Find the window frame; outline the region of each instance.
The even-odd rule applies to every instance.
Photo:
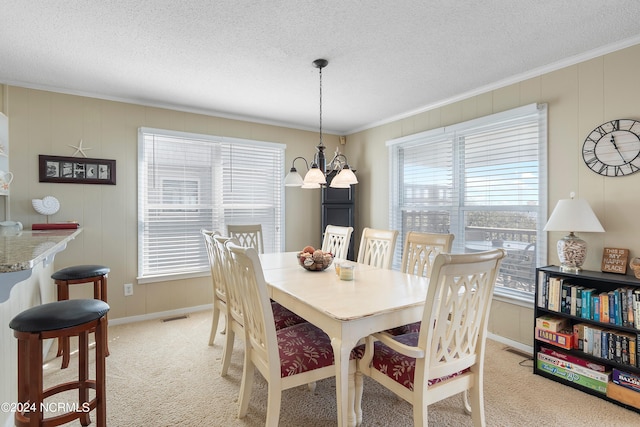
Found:
[[[286,144],[142,127],[138,129],[138,207],[137,211],[138,231],[137,235],[138,265],[137,280],[139,284],[206,276],[211,273],[203,241],[199,232],[201,227],[226,233],[226,223],[233,223],[234,214],[240,214],[244,217],[235,221],[245,221],[252,217],[264,215],[265,207],[274,211],[272,224],[264,224],[272,230],[265,233],[265,248],[272,246],[276,252],[284,249],[285,199],[282,171],[285,167]],[[180,255],[176,255],[176,266],[167,266],[172,260],[171,254],[162,259],[164,265],[155,269],[146,261],[150,256],[152,241],[158,238],[158,231],[148,234],[148,227],[154,223],[152,217],[147,225],[146,221],[154,211],[167,214],[185,212],[185,218],[171,218],[178,230],[180,223],[187,232],[176,232],[176,252],[192,251],[196,245],[198,250],[192,265],[187,264],[184,270],[178,267]],[[205,166],[207,174],[203,175],[203,164],[190,166],[189,160],[185,158],[171,164],[146,158],[145,149],[145,138],[162,140],[164,144],[194,144],[192,148],[206,150],[209,167]],[[197,188],[196,203],[168,203],[177,199],[170,194],[163,195],[165,181],[183,182]],[[263,180],[261,186],[268,186],[269,204],[258,199],[262,194],[252,196],[253,185],[246,185],[248,170],[268,176],[270,180]],[[158,191],[151,195],[148,187],[149,169],[153,164],[161,170]],[[174,174],[176,166],[185,170]],[[165,147],[164,154],[172,154]],[[264,156],[270,154],[270,158],[264,161]],[[194,219],[202,225],[193,224]],[[257,217],[256,222],[264,222]],[[261,161],[255,161],[259,155]],[[184,151],[190,148],[185,145]]]
[[[405,226],[404,217],[405,211],[411,210],[419,212],[449,212],[449,229],[430,232],[450,232],[456,234],[454,241],[452,252],[465,252],[465,213],[469,211],[501,211],[516,212],[520,210],[533,210],[526,207],[518,208],[515,204],[508,209],[503,209],[499,206],[465,204],[465,171],[460,158],[465,151],[458,146],[464,143],[464,134],[489,130],[500,124],[519,123],[526,117],[532,123],[537,119],[537,140],[538,202],[535,208],[537,218],[536,227],[535,252],[536,260],[534,266],[547,264],[547,233],[543,231],[547,213],[547,104],[530,104],[521,107],[455,124],[386,141],[389,152],[390,190],[390,227],[400,230],[400,241],[396,248],[396,252],[394,268],[399,268],[399,261],[402,255],[404,235],[415,228]],[[404,199],[405,189],[400,165],[403,161],[399,156],[400,150],[416,148],[435,143],[451,144],[450,172],[452,185],[451,190],[451,204],[419,206],[405,204]],[[497,285],[494,295],[526,305],[533,304],[534,293]],[[535,284],[535,273],[533,276],[532,290]]]

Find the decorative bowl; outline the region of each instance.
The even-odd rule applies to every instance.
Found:
[[[328,252],[322,252],[321,250],[317,250],[313,253],[307,252],[302,251],[297,254],[298,263],[304,268],[309,271],[322,271],[329,267],[332,263],[334,258],[332,254]]]

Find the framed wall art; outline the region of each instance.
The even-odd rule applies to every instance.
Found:
[[[39,182],[67,183],[90,184],[99,184],[116,185],[116,160],[88,158],[64,157],[59,156],[39,155]]]

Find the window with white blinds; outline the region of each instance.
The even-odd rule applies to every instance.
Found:
[[[546,233],[542,230],[546,221],[546,105],[534,104],[466,122],[389,141],[391,180],[391,227],[400,231],[400,243],[409,231],[436,233],[451,233],[455,235],[453,252],[476,252],[501,247],[507,251],[507,257],[503,263],[495,293],[532,301],[535,283],[535,266],[546,263]],[[402,244],[398,244],[395,261],[401,260]]]
[[[282,174],[284,167],[284,145],[280,144],[146,128],[139,129],[138,177],[138,281],[142,283],[197,275],[210,270],[200,229],[217,230],[226,235],[226,224],[262,224],[265,252],[281,251],[284,240],[282,234],[284,218]]]

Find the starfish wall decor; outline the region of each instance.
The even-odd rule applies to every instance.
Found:
[[[83,147],[83,142],[82,138],[77,146],[73,145],[68,145],[71,147],[76,149],[77,150],[73,153],[72,157],[75,157],[78,153],[82,154],[82,156],[86,158],[87,156],[84,150],[90,150],[93,148]]]

